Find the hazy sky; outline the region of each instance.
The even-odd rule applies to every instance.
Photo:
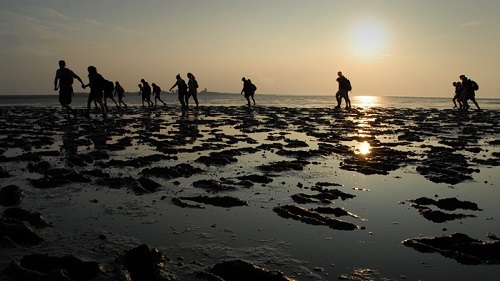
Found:
[[[87,66],[94,65],[106,79],[120,81],[127,91],[136,91],[141,77],[167,90],[175,81],[175,74],[193,72],[201,87],[213,91],[236,93],[242,88],[241,76],[249,77],[258,87],[257,94],[293,94],[334,95],[337,89],[336,74],[340,69],[351,81],[354,95],[440,96],[453,97],[452,81],[457,81],[461,73],[477,81],[480,86],[477,97],[498,97],[498,87],[493,84],[499,79],[500,55],[500,1],[495,0],[295,0],[41,0],[0,0],[0,94],[53,94],[53,82],[58,60],[65,59],[68,66],[87,83]]]

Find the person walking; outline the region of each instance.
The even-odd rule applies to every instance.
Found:
[[[162,100],[160,96],[161,92],[161,88],[157,85],[154,83],[152,83],[152,85],[153,95],[155,96],[155,100],[154,104],[156,108],[157,102],[158,100],[163,103],[164,106],[166,106],[166,103]]]
[[[140,87],[142,96],[142,102],[144,107],[144,102],[147,102],[149,107],[150,107],[154,104],[153,103],[151,100],[151,91],[152,93],[151,87],[148,82],[147,82],[143,79],[141,79],[141,81],[142,85],[138,87]]]
[[[477,108],[479,110],[481,110],[475,98],[475,91],[479,89],[479,88],[478,84],[474,81],[468,78],[464,75],[460,75],[460,77],[459,77],[462,81],[463,92],[462,92],[460,100],[462,101],[463,109],[467,111],[470,107],[467,101],[467,100],[471,100]]]
[[[123,100],[123,99],[125,96],[125,92],[124,88],[120,85],[119,81],[116,81],[115,84],[115,95],[119,96],[118,97],[118,107],[119,107],[123,104],[124,107],[127,108],[127,106]]]
[[[460,99],[461,95],[461,94],[463,91],[462,83],[460,82],[453,82],[453,85],[455,89],[455,93],[453,98],[452,100],[454,104],[454,108],[456,108],[458,102],[459,108],[460,109],[462,109],[462,103]]]
[[[192,73],[187,73],[187,77],[189,78],[188,83],[188,89],[185,100],[186,108],[189,106],[189,98],[192,96],[196,104],[196,108],[199,108],[199,103],[197,97],[197,93],[198,83],[195,77]]]
[[[346,109],[350,109],[351,107],[351,103],[349,98],[349,94],[348,92],[352,90],[352,88],[349,80],[343,75],[341,71],[340,71],[336,74],[338,74],[338,78],[335,80],[339,83],[339,87],[335,97],[336,97],[337,103],[336,109],[340,109],[342,99],[343,97],[346,103]]]
[[[176,77],[176,82],[170,89],[171,92],[173,88],[177,87],[178,89],[178,97],[179,101],[181,104],[181,108],[183,111],[188,109],[185,102],[185,98],[187,95],[187,89],[188,87],[185,81],[181,78],[180,74],[177,74]]]
[[[244,96],[247,101],[247,105],[250,106],[251,106],[250,97],[253,101],[254,107],[255,105],[255,100],[254,98],[255,92],[257,88],[251,81],[250,79],[246,79],[245,77],[242,77],[243,84],[243,88],[242,89],[241,94],[244,94]]]
[[[108,98],[112,100],[115,104],[118,108],[119,107],[118,103],[116,101],[113,96],[114,96],[114,83],[111,81],[105,80],[104,92],[103,96],[104,95],[103,103],[106,108],[106,111],[109,112],[109,109],[107,105],[107,100]]]
[[[89,83],[86,85],[84,85],[84,90],[87,86],[91,88],[89,96],[87,102],[87,111],[85,115],[88,119],[90,116],[91,106],[92,102],[97,102],[100,106],[102,113],[103,118],[106,119],[107,117],[106,108],[103,103],[103,92],[105,85],[105,79],[97,71],[96,67],[92,66],[88,66],[88,71]]]
[[[56,72],[54,82],[54,91],[59,90],[59,101],[62,107],[66,109],[68,115],[68,119],[70,119],[70,113],[73,114],[74,118],[77,118],[76,110],[73,109],[70,105],[72,102],[72,98],[74,94],[73,87],[73,82],[76,78],[81,84],[83,89],[85,85],[79,76],[75,74],[72,70],[66,68],[66,64],[64,60],[59,60],[59,68]]]

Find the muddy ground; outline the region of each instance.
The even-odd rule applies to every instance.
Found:
[[[0,107],[0,232],[1,280],[379,280],[470,280],[474,278],[489,280],[500,273],[498,206],[493,198],[499,198],[500,130],[498,123],[500,112],[495,110],[467,112],[452,110],[376,108],[345,111],[321,108],[210,106],[184,113],[174,106],[156,108],[130,107],[121,111],[115,109],[104,121],[97,111],[89,118],[67,119],[61,109],[23,106]]]

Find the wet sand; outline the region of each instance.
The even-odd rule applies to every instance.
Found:
[[[182,114],[176,105],[155,108],[132,107],[119,111],[114,108],[106,121],[96,111],[89,119],[67,120],[61,109],[23,106],[0,107],[0,198],[2,217],[0,227],[2,280],[13,280],[67,278],[62,280],[238,280],[241,272],[251,280],[493,280],[500,274],[498,205],[500,176],[500,110],[464,112],[432,109],[361,108],[349,111],[315,108],[210,106]]]

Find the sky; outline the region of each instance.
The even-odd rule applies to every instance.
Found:
[[[476,93],[477,98],[499,98],[495,84],[499,74],[500,56],[500,0],[278,0],[165,0],[0,0],[0,95],[54,94],[53,83],[59,60],[63,59],[71,69],[87,83],[87,67],[92,64],[108,80],[119,81],[128,92],[139,91],[137,86],[142,78],[167,90],[175,83],[175,76],[179,73],[185,78],[188,71],[196,76],[201,89],[229,93],[240,93],[242,86],[241,77],[251,78],[258,88],[258,94],[334,95],[338,87],[337,72],[342,71],[351,82],[353,89],[350,95],[452,97],[454,92],[452,84],[462,74],[476,81],[481,88]],[[85,92],[76,84],[75,91]]]

